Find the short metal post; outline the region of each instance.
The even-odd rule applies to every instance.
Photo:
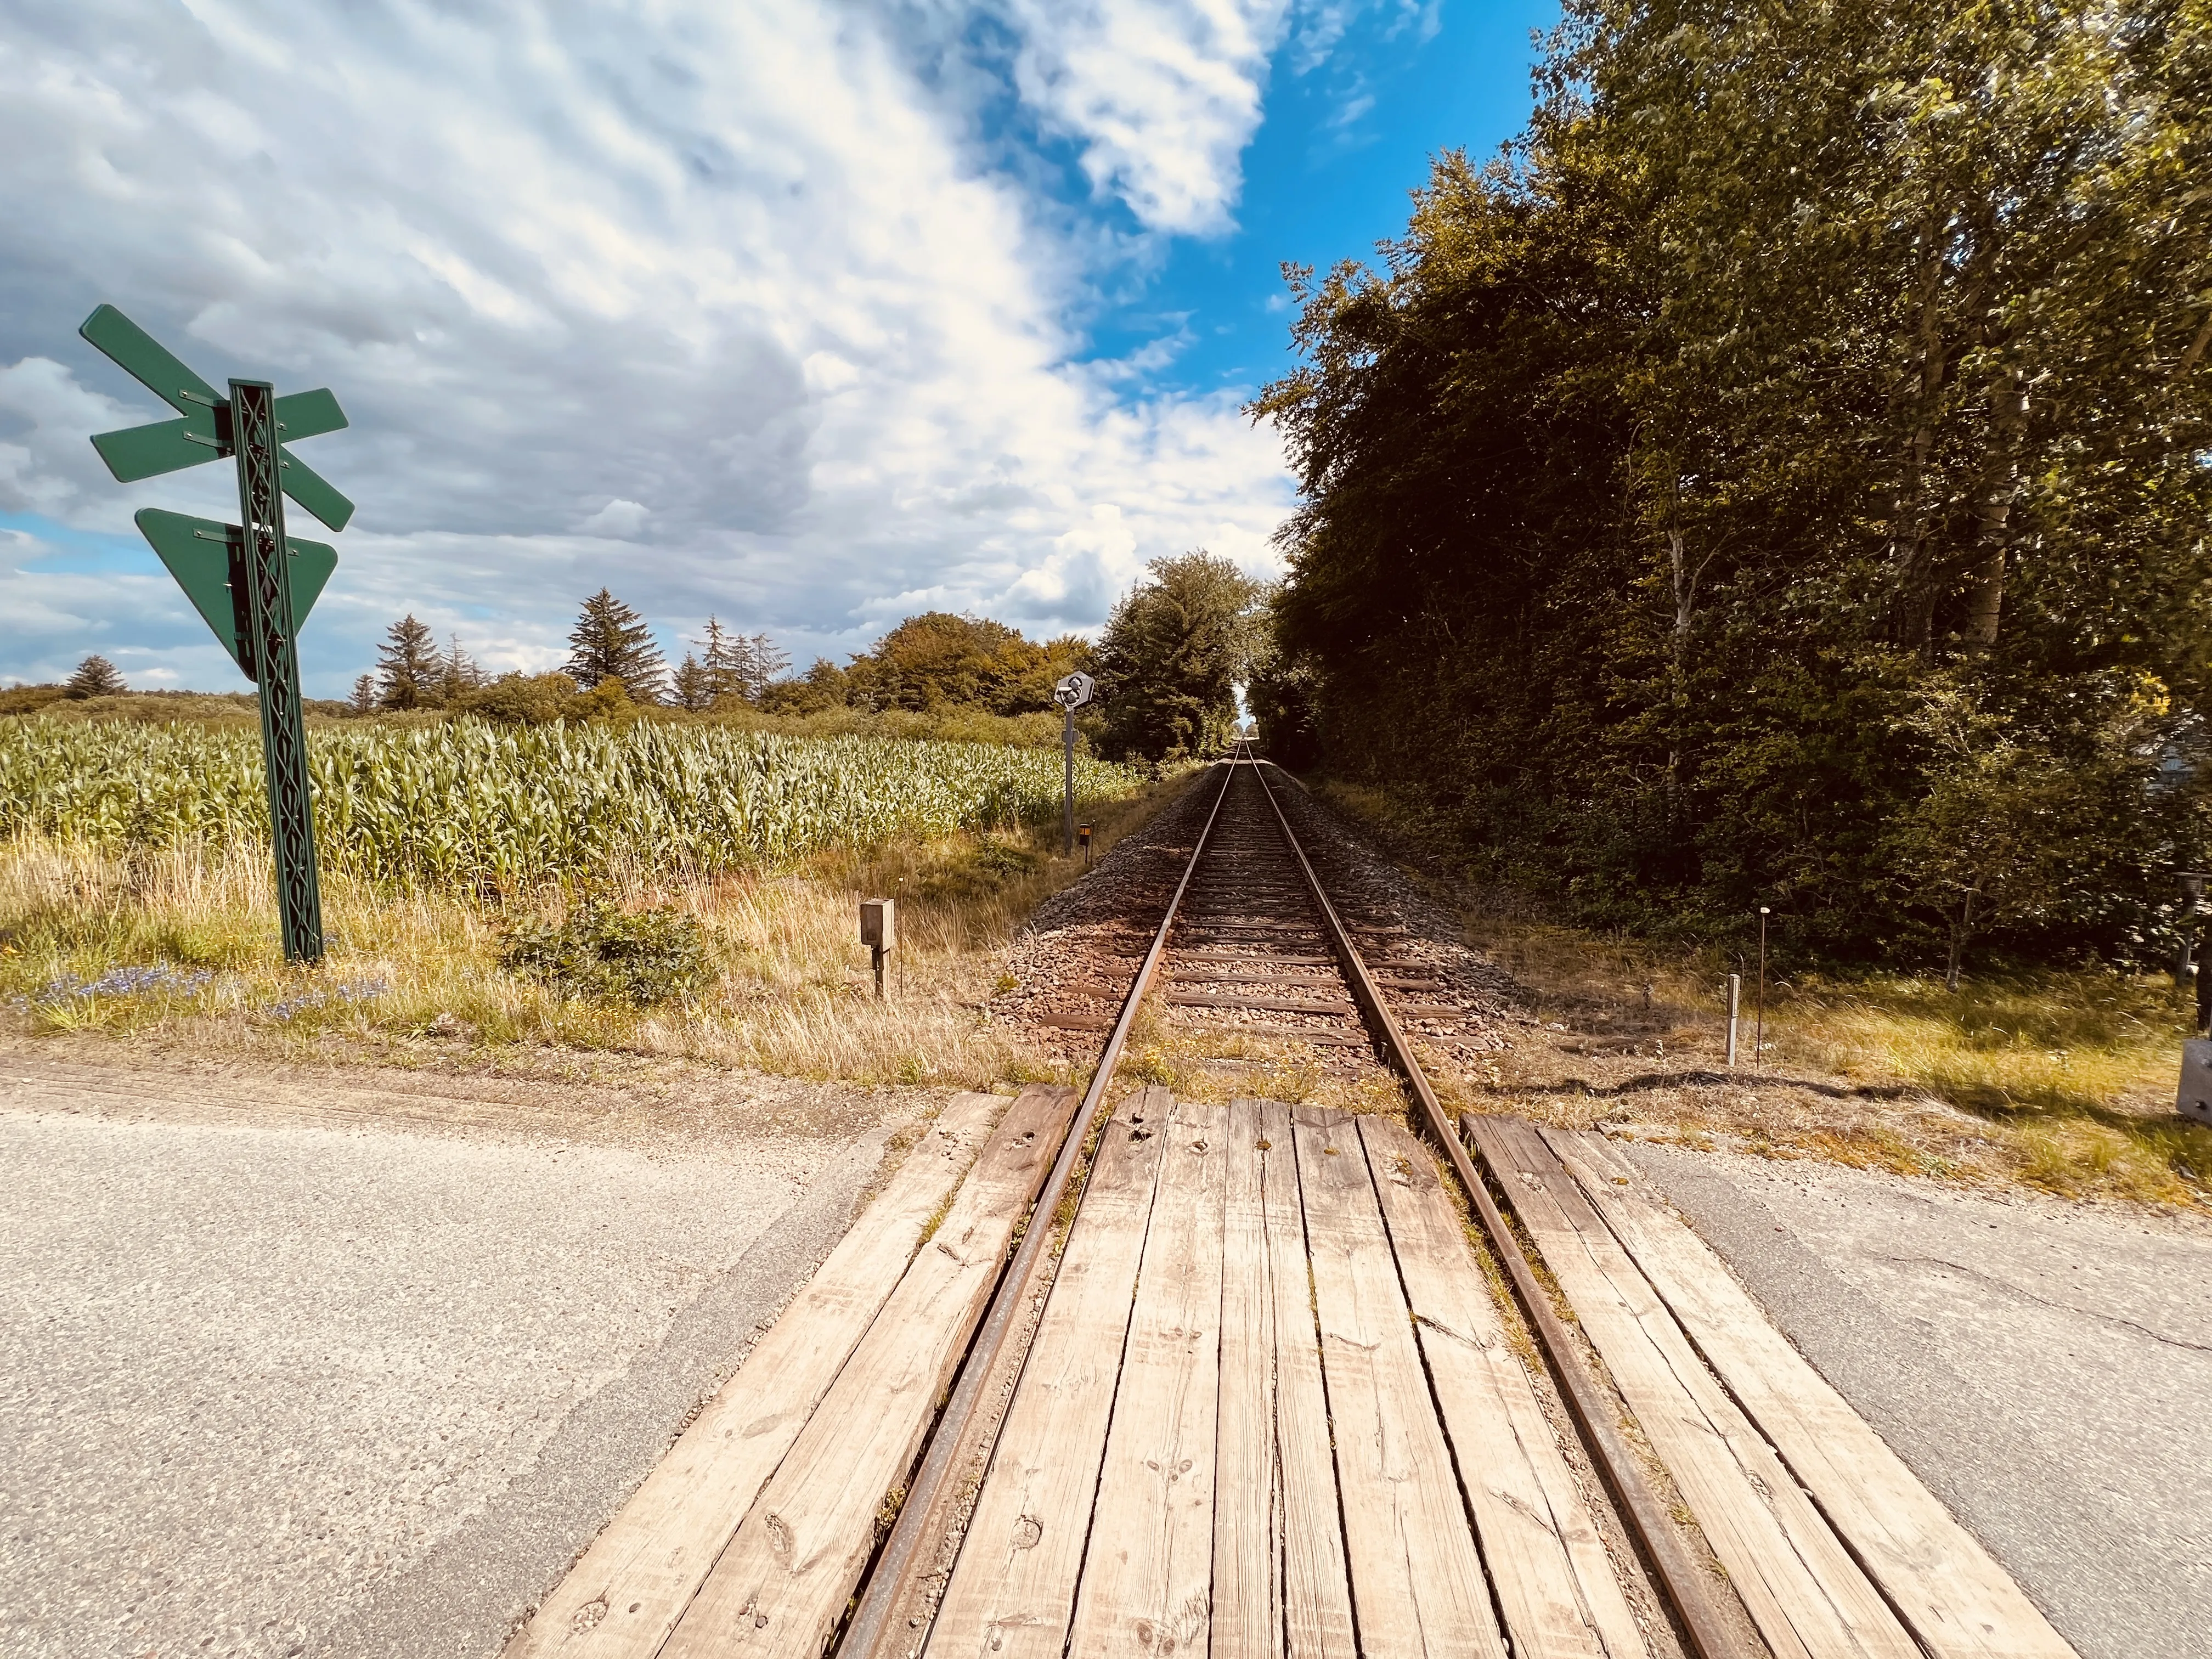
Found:
[[[1091,848],[1092,825],[1078,825],[1077,834],[1084,855],[1085,870],[1091,869],[1092,862],[1092,851]]]
[[[871,948],[875,995],[879,1001],[885,999],[885,959],[896,943],[895,902],[889,899],[866,899],[860,902],[860,941]]]
[[[1763,1055],[1764,998],[1767,955],[1766,940],[1770,908],[1763,905],[1759,908],[1759,960],[1756,991],[1756,1010],[1754,1049],[1754,1060],[1760,1060]]]
[[[1073,750],[1075,737],[1073,705],[1064,708],[1064,856],[1072,855],[1074,850],[1075,829],[1073,806]]]
[[[1732,974],[1728,977],[1727,994],[1727,1018],[1726,1064],[1732,1068],[1737,1064],[1739,1032],[1741,991],[1741,974]]]

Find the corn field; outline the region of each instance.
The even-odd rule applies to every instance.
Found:
[[[319,855],[325,868],[378,881],[456,887],[491,881],[507,890],[576,878],[617,863],[674,875],[783,861],[818,850],[1047,820],[1060,809],[1062,757],[1050,750],[866,738],[793,738],[716,728],[547,726],[510,730],[471,721],[416,730],[318,728],[308,734]],[[267,811],[258,730],[32,721],[0,721],[0,837],[30,830],[114,848],[266,844]],[[1142,781],[1129,769],[1078,756],[1078,798],[1100,799],[1129,794]]]

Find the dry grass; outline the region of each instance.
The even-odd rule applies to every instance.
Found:
[[[1329,1052],[1305,1043],[1234,1035],[1231,1028],[1213,1025],[1201,1031],[1185,1025],[1170,1012],[1158,988],[1141,1005],[1119,1069],[1121,1079],[1167,1086],[1180,1098],[1216,1105],[1247,1097],[1357,1112],[1405,1113],[1407,1102],[1395,1077],[1370,1059],[1330,1058]]]
[[[1753,989],[1747,975],[1739,1066],[1725,1066],[1725,978],[1735,964],[1719,956],[1550,924],[1528,896],[1459,886],[1431,871],[1415,879],[1463,919],[1467,938],[1511,975],[1525,1023],[1511,1031],[1507,1050],[1473,1066],[1435,1065],[1438,1091],[1455,1109],[1516,1113],[1565,1127],[1630,1124],[1674,1140],[1960,1181],[2029,1185],[2061,1194],[2212,1208],[2212,1128],[2180,1119],[2172,1109],[2181,1043],[2190,1034],[2191,1009],[2168,978],[2063,970],[1968,980],[1953,994],[1934,976],[1877,975],[1838,981],[1808,976],[1769,986],[1765,1050],[1753,1054]],[[1384,795],[1330,783],[1328,798],[1401,842],[1423,843]]]
[[[1765,1050],[1753,1057],[1753,989],[1745,990],[1739,1067],[1724,1066],[1725,966],[1718,958],[1661,951],[1641,942],[1492,917],[1470,920],[1469,932],[1523,987],[1534,1029],[1452,1091],[1477,1109],[1516,1109],[1561,1124],[1643,1122],[1682,1141],[1966,1181],[2021,1182],[2057,1193],[2195,1207],[2212,1203],[2212,1129],[2179,1119],[2172,1105],[2180,1042],[2190,1035],[2188,1010],[2168,980],[2065,970],[1967,981],[1954,994],[1936,977],[1875,976],[1841,982],[1808,977],[1768,988]]]
[[[1042,1063],[984,1012],[1007,939],[1042,898],[1081,874],[1082,862],[1003,834],[821,855],[787,869],[679,883],[607,871],[602,890],[623,904],[672,904],[698,917],[708,939],[716,982],[694,1000],[643,1009],[571,997],[498,967],[504,929],[520,918],[557,910],[558,897],[489,907],[448,895],[328,879],[323,893],[330,952],[319,969],[290,969],[281,961],[269,872],[262,855],[175,851],[117,855],[25,835],[0,846],[0,1020],[26,1032],[102,1032],[161,1048],[418,1066],[526,1064],[548,1050],[605,1050],[751,1067],[785,1076],[978,1087],[1043,1076]],[[890,969],[890,998],[878,1004],[857,932],[858,897],[898,899],[902,948]],[[1094,813],[1100,851],[1145,822],[1188,781],[1180,777]],[[137,980],[115,969],[162,969]]]

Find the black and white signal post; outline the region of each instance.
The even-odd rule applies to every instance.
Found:
[[[1074,712],[1094,701],[1097,684],[1092,677],[1079,671],[1062,678],[1054,684],[1054,699],[1064,710],[1064,856],[1072,856],[1075,845],[1073,755],[1075,738]]]

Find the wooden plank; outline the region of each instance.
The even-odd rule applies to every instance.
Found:
[[[1294,1133],[1329,1410],[1334,1426],[1339,1486],[1352,1595],[1363,1652],[1394,1656],[1505,1656],[1472,1530],[1432,1402],[1358,1134],[1348,1117],[1334,1124],[1300,1109]]]
[[[1083,1031],[1109,1031],[1115,1022],[1112,1018],[1101,1016],[1053,1012],[1048,1012],[1030,1017],[1032,1023],[1054,1028]]]
[[[1366,1036],[1320,1029],[1274,1026],[1249,1025],[1245,1026],[1209,1026],[1196,1028],[1196,1035],[1214,1038],[1239,1037],[1345,1047],[1366,1048],[1372,1046],[1372,1039]]]
[[[506,1649],[507,1659],[646,1659],[655,1653],[884,1303],[921,1244],[925,1226],[958,1184],[1006,1102],[1002,1096],[956,1095],[811,1280]]]
[[[1225,1141],[1221,1324],[1210,1659],[1278,1659],[1284,1653],[1280,1576],[1279,1492],[1275,1449],[1274,1298],[1269,1276],[1265,1186],[1270,1164],[1294,1176],[1287,1139],[1278,1159],[1261,1127],[1259,1102],[1237,1099],[1231,1103]]]
[[[1268,1273],[1276,1349],[1275,1402],[1282,1536],[1281,1569],[1285,1643],[1289,1659],[1352,1659],[1355,1650],[1353,1617],[1319,1336],[1315,1315],[1291,1109],[1276,1102],[1260,1104],[1258,1127],[1269,1158],[1263,1172]]]
[[[1090,1544],[1070,1633],[1069,1651],[1074,1654],[1203,1652],[1208,1632],[1222,1280],[1221,1233],[1228,1112],[1179,1100],[1162,1138],[1161,1169],[1101,1474]]]
[[[1176,950],[1171,960],[1203,963],[1255,963],[1320,966],[1335,966],[1335,957],[1321,955],[1279,955],[1271,953],[1264,957],[1224,951]]]
[[[1443,1423],[1474,1519],[1477,1535],[1518,1659],[1644,1659],[1646,1646],[1594,1520],[1537,1400],[1528,1373],[1507,1345],[1504,1328],[1431,1153],[1400,1121],[1376,1116],[1361,1119],[1359,1127]]]
[[[1600,1136],[1547,1132],[1543,1136],[1735,1399],[1774,1446],[1929,1652],[1938,1659],[2075,1659],[2074,1651],[2010,1577],[1832,1386],[1789,1343],[1704,1241],[1644,1194],[1634,1168]]]
[[[1102,1134],[1079,1208],[966,1535],[930,1634],[928,1654],[994,1659],[1060,1659],[1072,1613],[1146,1237],[1170,1099],[1165,1090],[1151,1088],[1121,1108]]]
[[[1510,1176],[1508,1189],[1518,1213],[1656,1453],[1668,1468],[1746,1608],[1778,1659],[1916,1659],[1919,1650],[1767,1444],[1712,1376],[1642,1274],[1532,1127],[1504,1118],[1469,1118],[1485,1157]]]
[[[1018,1098],[985,1147],[936,1231],[914,1261],[710,1573],[662,1650],[668,1659],[700,1659],[732,1652],[818,1655],[841,1617],[872,1544],[878,1515],[888,1495],[906,1480],[938,1402],[1002,1267],[1013,1229],[1035,1199],[1076,1103],[1072,1091],[1031,1087]]]
[[[1164,1000],[1172,1006],[1267,1012],[1354,1014],[1358,1006],[1347,999],[1335,1000],[1216,996],[1170,993]]]

